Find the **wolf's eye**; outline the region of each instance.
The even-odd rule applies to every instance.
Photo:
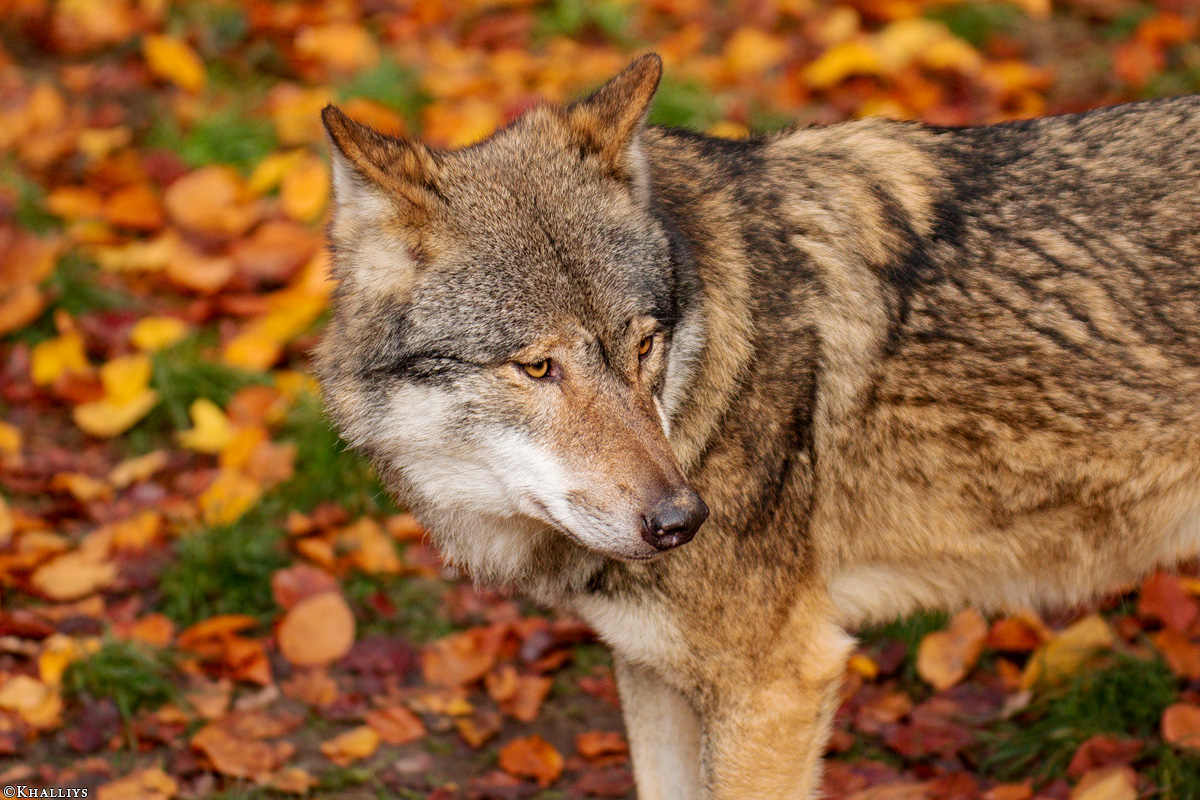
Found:
[[[533,363],[522,365],[522,369],[532,378],[537,379],[543,379],[549,374],[551,363],[549,359],[544,359]]]
[[[652,350],[654,341],[654,336],[647,336],[640,341],[638,349],[639,358],[644,358],[648,356]]]

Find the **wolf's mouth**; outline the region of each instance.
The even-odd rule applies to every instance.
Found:
[[[589,551],[596,552],[607,557],[627,561],[645,562],[653,560],[661,554],[654,552],[643,555],[622,553],[618,554],[609,551],[598,549],[594,544],[590,544],[577,535],[551,512],[547,506],[535,497],[527,496],[529,503],[540,512],[538,519],[543,522],[575,543]]]

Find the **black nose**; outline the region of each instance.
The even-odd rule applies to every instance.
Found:
[[[641,534],[644,540],[660,551],[666,551],[689,542],[706,519],[709,513],[708,507],[694,490],[686,488],[667,493],[642,515],[643,527]]]

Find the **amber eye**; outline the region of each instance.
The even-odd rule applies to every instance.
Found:
[[[533,363],[522,365],[522,369],[532,378],[537,379],[545,378],[549,373],[551,363],[549,359],[544,359]]]
[[[639,358],[644,358],[649,355],[652,349],[654,340],[654,336],[647,336],[640,341],[638,349]]]

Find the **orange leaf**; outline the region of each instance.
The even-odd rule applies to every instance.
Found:
[[[223,242],[238,237],[250,229],[258,220],[262,212],[260,204],[253,197],[237,172],[230,167],[219,165],[210,165],[199,169],[177,180],[169,186],[165,194],[165,205],[172,220],[182,228],[212,241]]]
[[[324,209],[328,201],[330,185],[329,172],[323,161],[309,154],[283,176],[280,191],[280,206],[287,216],[300,222],[310,222],[316,219]]]
[[[1140,615],[1157,619],[1167,627],[1184,633],[1200,614],[1200,606],[1195,599],[1187,595],[1176,576],[1161,572],[1153,575],[1144,582],[1139,596],[1138,611]]]
[[[1191,680],[1200,679],[1200,648],[1184,634],[1172,629],[1168,628],[1155,633],[1152,637],[1155,646],[1163,656],[1173,673],[1179,677]]]
[[[395,745],[404,745],[423,738],[426,734],[426,729],[420,718],[403,706],[393,706],[388,708],[373,710],[367,713],[365,719],[368,725],[376,731],[384,742]]]
[[[616,756],[628,754],[629,750],[628,744],[623,736],[618,732],[590,731],[575,736],[576,751],[584,758],[590,760],[608,756]]]
[[[531,722],[536,719],[540,710],[542,703],[548,694],[553,684],[553,678],[538,676],[520,676],[517,680],[516,689],[511,698],[502,705],[504,711],[516,719],[523,722]]]
[[[981,653],[988,634],[988,624],[976,610],[968,608],[955,615],[946,630],[928,634],[921,643],[918,651],[917,670],[919,675],[938,690],[944,690],[956,684],[964,678],[974,666]]]
[[[1170,706],[1165,710],[1161,720],[1161,731],[1163,738],[1167,743],[1183,748],[1200,750],[1200,706],[1188,703],[1177,703]]]
[[[105,220],[115,226],[146,232],[153,232],[159,230],[165,222],[164,212],[158,195],[145,184],[136,184],[117,191],[105,201],[103,209]]]
[[[503,770],[517,777],[527,777],[535,779],[540,786],[546,787],[553,783],[562,773],[564,766],[564,759],[553,746],[539,736],[534,735],[529,737],[514,740],[505,746],[499,753],[499,764]]]
[[[1071,793],[1070,800],[1136,800],[1138,796],[1137,787],[1137,777],[1131,768],[1122,766],[1096,770],[1084,775]]]
[[[60,556],[38,568],[30,578],[31,585],[41,594],[53,600],[61,601],[78,599],[107,586],[116,578],[117,572],[115,565],[108,561],[100,561],[91,555],[80,551],[76,551]]]
[[[160,768],[153,767],[134,771],[123,778],[99,786],[96,790],[96,800],[169,800],[177,794],[178,788],[177,782]]]
[[[479,680],[492,668],[496,660],[496,644],[487,639],[478,628],[445,637],[428,645],[422,653],[422,671],[427,683],[448,688],[454,688],[471,684]]]
[[[320,746],[321,753],[340,767],[368,757],[376,751],[380,743],[380,735],[370,726],[365,724],[324,742]]]
[[[207,725],[193,736],[190,745],[204,754],[217,772],[228,776],[264,780],[293,754],[294,746],[287,742],[269,742],[233,736],[225,726],[218,722]]]
[[[277,641],[281,652],[288,661],[299,666],[316,666],[330,663],[339,659],[348,653],[355,640],[355,621],[351,610],[341,595],[335,592],[327,592],[299,601],[284,617],[276,633]]]

